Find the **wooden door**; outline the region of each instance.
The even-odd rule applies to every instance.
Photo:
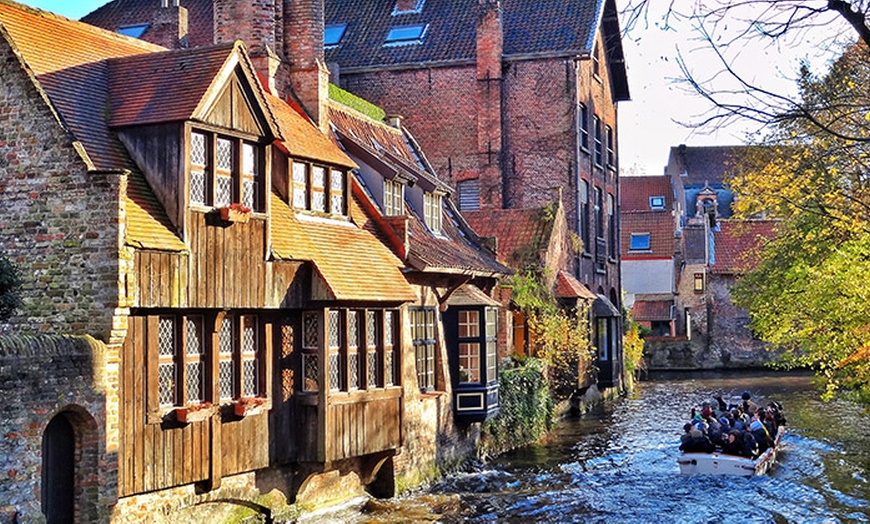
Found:
[[[73,427],[62,413],[53,418],[46,428],[43,436],[42,507],[48,524],[64,524],[74,522],[75,460],[75,451],[76,445]]]

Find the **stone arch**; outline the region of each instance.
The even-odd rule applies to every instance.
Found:
[[[90,522],[97,519],[99,512],[100,485],[101,487],[99,464],[102,449],[99,428],[94,418],[81,406],[71,405],[58,410],[45,426],[42,442],[42,472],[40,498],[42,509],[49,523],[56,522],[61,523]]]

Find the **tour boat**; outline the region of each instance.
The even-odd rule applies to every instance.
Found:
[[[752,459],[746,457],[724,454],[719,452],[707,453],[682,453],[678,459],[681,475],[698,475],[702,474],[717,475],[733,475],[749,477],[755,475],[762,475],[768,472],[775,462],[780,443],[785,431],[784,426],[780,426],[777,432],[774,445],[756,458]]]

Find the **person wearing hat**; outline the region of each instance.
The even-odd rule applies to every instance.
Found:
[[[757,404],[751,400],[751,395],[749,391],[744,391],[741,397],[743,401],[742,404],[742,409],[744,413],[748,414],[752,414],[756,412],[758,408]]]

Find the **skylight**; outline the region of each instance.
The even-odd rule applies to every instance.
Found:
[[[661,210],[665,209],[665,196],[650,196],[649,198],[650,204],[650,208],[654,210]]]
[[[389,31],[385,41],[385,45],[394,45],[417,44],[422,42],[429,24],[412,24],[410,25],[392,26]]]
[[[347,24],[329,24],[324,27],[324,46],[330,46],[339,45],[347,27]]]
[[[118,28],[118,33],[123,35],[135,38],[140,38],[144,33],[150,26],[150,23],[141,23],[139,24],[135,24],[122,26]]]

